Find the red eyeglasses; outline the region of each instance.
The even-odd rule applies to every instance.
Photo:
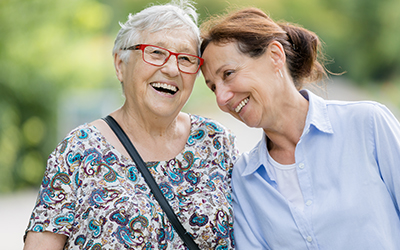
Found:
[[[123,49],[126,50],[142,50],[142,57],[145,62],[151,65],[157,66],[161,66],[165,64],[169,59],[172,54],[176,57],[177,61],[178,68],[181,72],[189,74],[196,74],[199,70],[201,66],[204,62],[204,59],[194,55],[185,53],[177,53],[173,52],[161,47],[147,44],[138,44]]]

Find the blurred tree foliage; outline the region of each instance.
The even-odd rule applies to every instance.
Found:
[[[114,38],[119,28],[118,22],[124,22],[129,13],[137,12],[150,5],[149,0],[71,0],[67,1],[47,0],[1,0],[0,6],[0,192],[6,192],[29,186],[36,186],[40,183],[48,154],[52,151],[57,143],[56,129],[58,112],[57,108],[60,93],[86,92],[116,84],[113,68],[111,52]],[[211,14],[224,12],[227,7],[258,7],[270,14],[274,20],[284,20],[297,23],[317,33],[325,44],[325,50],[332,62],[328,68],[334,72],[348,72],[344,75],[358,83],[396,83],[400,86],[400,16],[397,12],[400,8],[400,1],[395,0],[249,0],[245,2],[237,0],[198,0],[196,6],[200,14],[200,23]]]
[[[109,7],[95,1],[86,1],[75,0],[63,1],[41,0],[1,0],[0,5],[0,138],[0,192],[5,192],[40,183],[48,154],[55,148],[56,131],[57,103],[60,92],[67,88],[78,87],[82,89],[101,86],[104,81],[109,78],[112,72],[112,64],[107,63],[111,55],[108,37],[104,35],[104,30],[108,27],[111,14]],[[107,51],[107,60],[103,54]]]

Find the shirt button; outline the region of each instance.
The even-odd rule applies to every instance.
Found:
[[[311,236],[309,236],[305,239],[309,242],[313,242],[311,241],[313,240]]]
[[[300,163],[299,166],[300,169],[304,169],[304,164],[302,163]]]
[[[312,200],[308,200],[305,204],[308,206],[312,205],[313,201],[312,203]]]

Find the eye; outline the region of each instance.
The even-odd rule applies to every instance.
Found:
[[[168,52],[160,48],[148,46],[147,48],[146,46],[145,53],[147,54],[153,58],[159,58],[161,59],[167,57],[168,53]]]
[[[194,56],[189,55],[185,54],[180,54],[178,57],[179,63],[186,65],[197,64],[197,60],[199,60]]]
[[[183,55],[179,56],[179,60],[186,61],[191,61],[188,56],[181,56]]]
[[[210,87],[211,91],[214,92],[215,92],[216,88],[214,84],[213,83]]]
[[[234,73],[236,72],[233,70],[227,70],[223,72],[223,77],[222,77],[224,80],[230,76]]]
[[[206,85],[208,86],[207,87],[213,92],[215,92],[216,86],[215,88],[215,84],[210,83]]]
[[[167,53],[165,51],[158,49],[153,49],[151,52],[151,54],[165,55]]]

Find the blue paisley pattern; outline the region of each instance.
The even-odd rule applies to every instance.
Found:
[[[133,162],[115,150],[94,126],[82,125],[71,132],[58,146],[50,156],[36,204],[30,219],[27,231],[48,231],[69,236],[65,249],[186,249],[151,193],[146,183]],[[164,194],[186,229],[193,237],[201,249],[234,249],[233,230],[233,214],[231,205],[230,184],[232,167],[238,152],[235,147],[233,135],[216,122],[199,116],[191,115],[191,132],[184,150],[176,157],[168,161],[156,162],[148,162],[147,166],[152,173]]]

